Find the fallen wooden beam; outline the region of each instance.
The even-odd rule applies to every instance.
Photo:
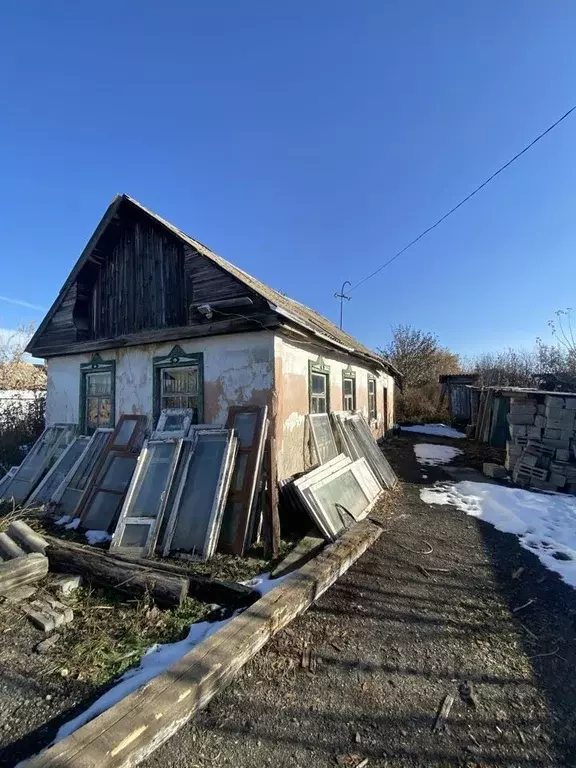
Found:
[[[4,594],[16,587],[36,582],[47,575],[48,571],[48,561],[46,557],[38,553],[32,553],[19,558],[3,562],[0,562],[0,595]]]
[[[328,546],[315,558],[285,580],[241,614],[230,620],[224,627],[190,651],[170,668],[67,737],[26,763],[27,768],[57,768],[77,766],[84,768],[127,768],[138,764],[175,733],[222,689],[242,667],[272,636],[305,610],[378,539],[383,530],[365,519],[343,534],[339,540]]]
[[[189,582],[188,595],[201,601],[220,604],[229,607],[244,607],[253,603],[259,598],[259,593],[251,587],[232,581],[216,579],[206,576],[195,574],[185,567],[157,560],[152,560],[141,558],[134,558],[127,555],[113,555],[118,559],[136,564],[146,568],[151,568],[187,578]]]
[[[252,588],[232,581],[215,579],[208,576],[193,573],[188,568],[164,561],[141,558],[120,554],[111,554],[107,551],[50,536],[45,536],[48,543],[55,546],[64,546],[79,552],[98,552],[110,560],[130,564],[155,572],[159,571],[165,573],[185,578],[189,582],[188,595],[203,602],[214,603],[228,607],[242,607],[252,604],[259,597],[259,593]]]
[[[75,545],[70,542],[51,539],[46,551],[51,570],[81,575],[88,581],[116,589],[133,597],[142,597],[149,594],[160,606],[180,606],[188,593],[189,583],[186,578],[121,560],[96,549]]]

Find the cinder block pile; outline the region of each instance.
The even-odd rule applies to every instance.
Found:
[[[511,471],[515,482],[544,490],[563,491],[576,494],[576,397],[565,397],[553,395],[535,395],[515,398],[511,398],[508,418],[510,439],[507,443],[506,468]]]

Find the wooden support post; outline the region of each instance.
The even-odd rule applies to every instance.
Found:
[[[0,594],[4,594],[16,587],[36,582],[47,575],[48,571],[48,561],[46,557],[38,553],[33,553],[22,557],[4,562],[0,562]]]

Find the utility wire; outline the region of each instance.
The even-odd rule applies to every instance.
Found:
[[[414,239],[387,261],[371,273],[354,285],[348,292],[349,293],[355,290],[361,285],[376,275],[398,258],[426,235],[437,227],[446,219],[456,211],[526,152],[576,110],[576,103],[557,120],[519,152],[464,198],[433,224],[423,231]]]

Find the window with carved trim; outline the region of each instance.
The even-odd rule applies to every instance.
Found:
[[[203,369],[201,353],[186,354],[180,347],[175,347],[168,356],[154,359],[155,392],[154,401],[154,417],[156,421],[161,411],[165,409],[189,409],[193,411],[192,423],[200,423],[203,418]]]
[[[90,363],[81,365],[80,422],[80,430],[82,434],[92,435],[99,428],[115,427],[115,361],[103,361],[99,355],[95,355]]]

